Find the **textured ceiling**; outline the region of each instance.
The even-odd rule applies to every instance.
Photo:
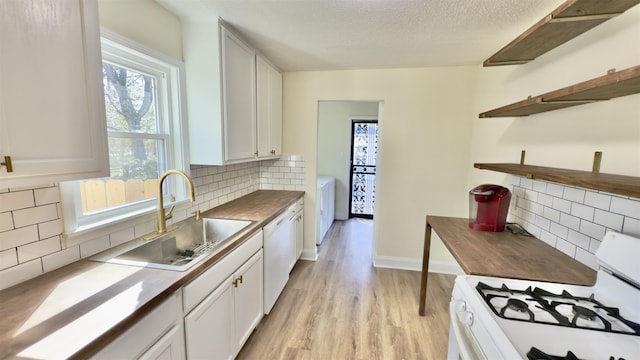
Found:
[[[563,0],[156,0],[184,21],[223,18],[281,69],[287,71],[367,68],[382,68],[448,66],[479,64],[561,4]]]

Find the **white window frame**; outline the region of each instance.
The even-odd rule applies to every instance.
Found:
[[[159,134],[143,134],[145,139],[153,138],[165,140],[166,158],[166,169],[179,169],[189,174],[187,120],[186,115],[184,74],[184,63],[181,62],[110,31],[102,28],[101,33],[102,59],[124,65],[130,65],[133,69],[165,79],[166,86],[157,83],[157,106],[160,123]],[[83,215],[79,184],[78,180],[60,183],[62,206],[66,237],[68,237],[125,220],[149,215],[157,210],[157,197],[100,211],[87,215]],[[186,186],[183,181],[168,178],[165,182],[165,191],[174,196],[165,196],[165,204],[178,203],[187,199]],[[135,137],[135,134],[126,133],[125,137]],[[117,133],[119,137],[124,133]],[[160,166],[159,171],[164,172]]]

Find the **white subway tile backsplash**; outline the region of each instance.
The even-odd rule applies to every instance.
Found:
[[[15,189],[0,189],[0,290],[7,287],[82,258],[86,258],[111,247],[156,230],[155,221],[144,220],[139,223],[64,249],[61,248],[60,236],[64,228],[60,219],[61,207],[58,184],[46,184],[38,187]],[[302,156],[282,156],[280,160],[272,160],[223,166],[191,166],[190,173],[195,185],[196,200],[194,204],[186,203],[176,206],[172,223],[191,216],[196,209],[206,210],[260,189],[273,190],[293,190],[304,191],[305,163]],[[271,185],[266,179],[275,179]]]
[[[556,249],[557,249],[564,253],[573,258],[575,258],[576,254],[576,249],[577,249],[575,245],[561,238],[558,238],[556,244]]]
[[[546,192],[547,184],[547,182],[536,180],[534,180],[533,183],[533,190],[537,191],[538,192]]]
[[[110,248],[109,235],[107,235],[85,242],[84,242],[79,245],[80,253],[81,258],[85,258],[107,249]]]
[[[622,231],[624,216],[597,209],[595,212],[594,221],[595,223],[611,229],[619,232]]]
[[[60,196],[58,186],[53,186],[55,187],[43,188],[34,190],[35,202],[36,206],[39,206],[49,204],[54,204],[60,202]]]
[[[533,189],[533,180],[526,178],[521,178],[520,188],[521,187],[525,189]]]
[[[41,274],[43,271],[41,259],[37,259],[8,268],[2,271],[0,278],[0,290],[22,282]]]
[[[13,266],[18,265],[17,255],[16,250],[15,248],[10,248],[10,249],[2,251],[0,251],[0,270],[2,270]]]
[[[509,211],[509,217],[521,225],[539,239],[591,267],[596,269],[595,254],[607,229],[640,236],[640,199],[622,197],[617,195],[537,180],[532,181],[523,177],[513,176],[510,180],[515,198]],[[544,209],[540,215],[539,208]]]
[[[42,257],[42,261],[43,271],[46,272],[52,271],[63,266],[76,261],[80,260],[80,253],[79,246],[74,246]]]
[[[20,228],[26,226],[58,219],[58,215],[57,208],[56,204],[48,204],[50,205],[39,206],[31,208],[13,211],[14,224],[16,228]]]
[[[542,230],[539,236],[538,235],[539,239],[543,241],[551,246],[555,247],[556,245],[557,236],[547,231],[543,230]]]
[[[575,245],[579,246],[581,248],[585,249],[589,249],[590,243],[590,237],[573,230],[570,230],[569,233],[568,237],[568,241]]]
[[[537,201],[542,205],[549,207],[553,207],[553,201],[554,197],[550,195],[544,193],[540,193],[539,192]]]
[[[63,222],[61,218],[56,220],[47,222],[40,223],[38,224],[39,238],[42,239],[50,238],[51,237],[61,235],[63,231]]]
[[[601,239],[604,237],[606,229],[603,226],[599,225],[586,221],[582,221],[581,224],[580,228],[580,232],[593,238],[597,239]]]
[[[47,255],[61,250],[61,245],[60,238],[61,237],[57,236],[52,238],[42,240],[17,247],[18,259],[19,263],[23,263],[38,258],[40,258]]]
[[[549,231],[551,225],[551,221],[541,216],[536,216],[535,223],[535,225],[539,226],[541,229]]]
[[[6,249],[13,248],[37,241],[39,240],[37,225],[32,226],[26,227],[6,232],[0,233],[0,251]]]
[[[551,208],[545,207],[543,212],[543,216],[544,216],[552,221],[556,222],[560,222],[560,211],[556,210]]]
[[[629,199],[617,197],[612,197],[610,209],[611,212],[635,218],[636,219],[640,219],[640,200],[634,199]]]
[[[632,234],[638,236],[640,236],[640,220],[635,219],[630,217],[625,217],[623,227],[623,232],[626,233]]]
[[[605,210],[609,210],[612,197],[609,195],[598,193],[592,191],[588,191],[585,196],[584,204],[600,209]]]
[[[7,212],[3,213],[0,213],[0,232],[8,231],[13,229],[13,219],[11,213],[12,212]]]
[[[567,239],[569,229],[566,227],[557,223],[553,222],[552,221],[550,229],[550,232],[555,235],[562,239]]]
[[[580,218],[564,213],[560,213],[560,224],[574,230],[579,230],[580,222]]]
[[[560,198],[554,197],[553,200],[553,205],[552,207],[557,210],[566,213],[570,213],[571,209],[571,201],[565,200]]]
[[[590,252],[594,254],[596,253],[601,243],[601,241],[597,240],[592,238],[590,242],[589,251]]]
[[[573,203],[571,207],[571,215],[590,221],[593,221],[595,209],[591,207],[576,203]]]
[[[584,199],[585,197],[586,191],[581,189],[570,187],[565,187],[563,195],[563,198],[567,200],[571,201],[575,203],[584,203]]]
[[[564,193],[564,186],[552,183],[548,183],[547,186],[547,194],[548,194],[555,197],[562,198]]]
[[[135,235],[134,228],[128,228],[114,232],[110,234],[110,243],[111,247],[113,247],[121,244],[131,240],[135,238]],[[175,212],[174,210],[174,216],[175,218],[177,209]]]
[[[33,207],[35,205],[33,191],[19,191],[15,192],[9,192],[0,194],[0,213],[15,210]]]

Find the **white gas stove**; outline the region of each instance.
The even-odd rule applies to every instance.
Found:
[[[448,359],[502,359],[559,360],[563,359],[606,360],[632,360],[640,358],[640,239],[630,236],[608,231],[596,255],[600,265],[595,286],[590,287],[521,280],[463,275],[456,278],[450,306],[451,321]]]

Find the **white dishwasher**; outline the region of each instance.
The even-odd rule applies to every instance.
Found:
[[[292,252],[291,246],[296,244],[292,240],[291,228],[288,221],[290,215],[288,211],[285,212],[272,221],[263,228],[264,232],[263,257],[264,255],[264,313],[269,314],[277,299],[288,281],[290,260]]]

